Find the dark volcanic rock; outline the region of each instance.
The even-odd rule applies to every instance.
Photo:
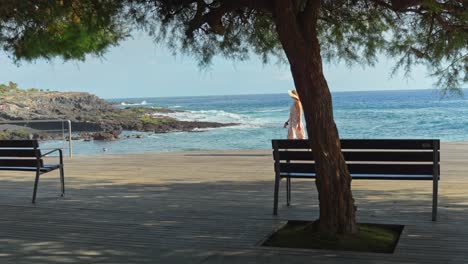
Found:
[[[44,132],[37,132],[32,134],[32,139],[43,140],[49,140],[53,139],[62,138],[62,136],[60,135],[55,135]]]
[[[118,139],[118,135],[116,138],[116,135],[114,133],[110,132],[95,132],[97,133],[93,133],[91,136],[93,140],[111,141],[117,140]]]
[[[239,124],[233,123],[222,123],[210,122],[188,121],[177,121],[179,122],[174,122],[166,123],[155,126],[154,132],[157,133],[178,132],[182,131],[185,132],[192,131],[196,129],[211,128],[216,128],[228,126],[234,126]]]
[[[179,110],[175,110],[166,108],[158,107],[149,108],[143,107],[126,107],[124,108],[125,110],[138,111],[142,110],[140,111],[148,112],[148,110],[149,110],[154,113],[172,113],[183,112],[185,111]]]

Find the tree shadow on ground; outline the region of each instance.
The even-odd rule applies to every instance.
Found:
[[[464,224],[468,215],[468,196],[450,197],[440,195],[439,222],[431,222],[431,192],[430,183],[416,183],[396,185],[390,188],[385,184],[377,184],[372,181],[358,183],[353,190],[358,208],[358,221],[363,222],[402,224],[406,226],[396,253],[389,256],[372,253],[336,252],[320,250],[282,249],[260,247],[255,245],[287,219],[312,220],[318,217],[318,200],[313,181],[293,181],[293,204],[289,207],[285,206],[284,187],[281,193],[279,213],[277,217],[272,216],[273,181],[233,181],[177,182],[162,184],[122,184],[108,180],[88,180],[86,186],[78,188],[74,186],[75,178],[69,181],[66,197],[58,197],[58,182],[54,179],[46,179],[41,182],[37,205],[30,205],[31,182],[0,179],[0,207],[2,211],[0,218],[0,263],[215,263],[338,263],[344,260],[348,263],[410,263],[425,258],[442,263],[468,257],[463,247],[452,247],[458,243],[466,244],[468,229]],[[376,186],[374,191],[367,185]]]

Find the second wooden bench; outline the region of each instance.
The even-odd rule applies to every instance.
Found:
[[[419,180],[432,181],[433,194],[432,199],[432,220],[436,222],[437,214],[438,183],[440,172],[439,162],[440,158],[440,140],[429,140],[411,139],[407,140],[393,139],[343,139],[341,142],[342,152],[353,180],[363,179],[368,180]],[[287,205],[290,205],[291,193],[291,179],[295,178],[306,179],[315,179],[315,164],[313,153],[307,140],[272,140],[275,174],[274,203],[273,213],[277,216],[279,186],[281,179],[286,179]]]

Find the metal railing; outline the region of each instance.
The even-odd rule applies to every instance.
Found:
[[[8,120],[6,121],[0,121],[0,124],[9,125],[21,126],[36,130],[40,132],[57,133],[61,132],[63,140],[65,141],[67,140],[66,133],[68,137],[68,146],[69,158],[72,158],[72,135],[71,120]],[[61,124],[61,129],[40,129],[30,124],[35,124],[38,123],[48,123],[50,124],[57,123]]]

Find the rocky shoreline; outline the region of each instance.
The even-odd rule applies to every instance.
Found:
[[[166,115],[182,111],[163,108],[130,107],[120,108],[92,94],[77,92],[53,92],[34,89],[23,90],[18,88],[15,83],[11,83],[7,85],[0,85],[0,121],[43,120],[71,120],[73,132],[82,132],[74,139],[93,140],[116,140],[120,138],[121,132],[125,130],[134,131],[159,133],[182,132],[190,132],[208,128],[215,128],[238,125],[234,123],[225,123],[190,121],[182,121]],[[45,134],[39,131],[57,129],[57,123],[28,123],[24,131],[17,132],[11,128],[4,129],[0,128],[0,139],[16,139],[20,136],[28,135],[30,137],[46,140],[56,137],[49,133]]]

